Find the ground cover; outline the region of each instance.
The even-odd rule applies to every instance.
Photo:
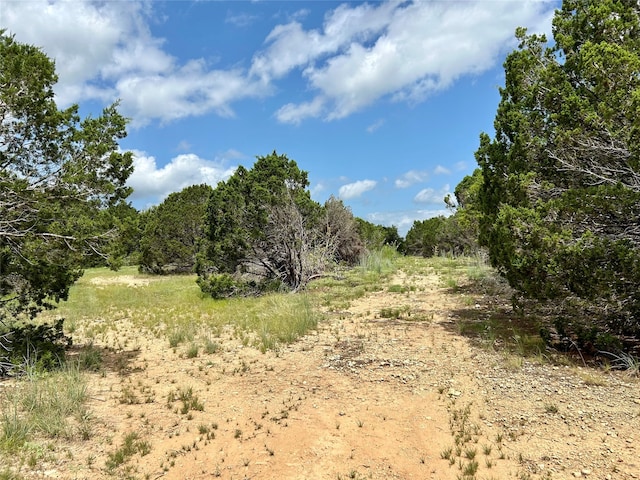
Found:
[[[70,301],[53,314],[65,316],[66,331],[75,339],[68,366],[62,372],[0,382],[0,479],[60,478],[65,479],[139,478],[144,479],[260,478],[493,479],[639,478],[640,383],[633,373],[585,365],[579,357],[570,358],[547,351],[533,327],[512,310],[505,288],[481,259],[371,257],[353,272],[339,272],[314,282],[303,295],[275,294],[259,299],[220,301],[202,298],[193,277],[150,277],[128,269],[117,272],[90,269],[72,291]]]

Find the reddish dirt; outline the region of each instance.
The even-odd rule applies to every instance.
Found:
[[[141,333],[131,351],[105,354],[105,373],[90,374],[90,408],[96,423],[91,440],[61,445],[55,459],[31,473],[38,478],[91,479],[121,478],[176,479],[336,479],[340,478],[403,479],[566,479],[580,477],[599,479],[640,479],[640,382],[620,372],[607,372],[518,358],[474,344],[456,332],[457,312],[475,307],[462,305],[460,297],[447,292],[436,275],[406,277],[401,273],[392,283],[411,283],[420,287],[403,293],[377,292],[352,302],[348,311],[330,313],[318,329],[295,344],[264,354],[251,347],[243,347],[230,331],[222,334],[220,352],[189,359],[182,352],[169,350],[166,338]],[[114,472],[105,469],[105,462],[131,431],[150,444],[148,455],[137,454]],[[180,412],[182,401],[167,402],[171,392],[190,388],[202,403],[203,411]],[[403,319],[380,319],[380,311],[391,306],[410,306],[411,316]],[[454,464],[444,457],[450,449]],[[471,458],[478,463],[474,477]],[[456,435],[461,449],[456,453]]]

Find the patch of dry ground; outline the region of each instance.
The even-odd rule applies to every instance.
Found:
[[[474,344],[456,332],[457,311],[465,307],[458,296],[448,294],[436,275],[410,276],[401,273],[392,283],[416,286],[401,293],[377,292],[352,302],[348,311],[332,312],[316,331],[295,344],[264,354],[243,345],[228,331],[220,337],[220,351],[191,358],[169,348],[166,339],[141,335],[134,350],[105,355],[105,373],[92,375],[90,407],[97,425],[90,440],[73,444],[33,475],[40,478],[93,479],[118,478],[181,479],[327,479],[350,478],[395,479],[540,479],[549,478],[640,479],[640,393],[638,380],[619,373],[606,373],[512,357]],[[127,464],[109,472],[104,464],[131,431],[150,444],[148,455],[135,454]],[[190,389],[205,409],[185,411],[177,395]],[[397,307],[401,319],[381,318],[381,311]]]

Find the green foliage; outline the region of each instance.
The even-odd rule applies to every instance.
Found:
[[[274,292],[279,290],[281,286],[280,281],[276,279],[259,281],[239,279],[229,274],[224,273],[222,274],[212,274],[205,276],[200,276],[197,281],[203,293],[209,295],[215,299],[222,299],[232,297],[255,296],[268,292]]]
[[[362,257],[360,263],[361,270],[365,273],[373,273],[377,275],[383,275],[395,271],[397,268],[397,261],[400,255],[394,246],[386,245],[379,249],[372,251],[367,251]]]
[[[276,348],[281,344],[293,341],[314,328],[321,317],[305,295],[293,295],[289,292],[278,292],[259,297],[232,298],[221,301],[203,295],[195,280],[195,275],[182,275],[148,276],[137,273],[134,267],[123,267],[122,272],[127,276],[144,282],[133,288],[123,283],[117,283],[119,275],[105,268],[88,269],[78,283],[72,288],[69,300],[60,305],[56,313],[75,323],[79,331],[88,338],[101,343],[109,342],[113,334],[120,335],[121,319],[126,317],[134,329],[154,332],[163,335],[171,348],[194,343],[203,347],[204,352],[211,353],[220,347],[215,340],[227,326],[263,351]]]
[[[588,332],[594,325],[604,332],[640,335],[640,293],[640,231],[637,227],[640,209],[640,76],[640,8],[637,3],[608,0],[565,0],[553,21],[554,46],[548,47],[543,36],[527,35],[525,29],[518,29],[519,48],[508,56],[505,62],[505,85],[495,121],[496,135],[493,140],[483,133],[476,156],[485,179],[478,196],[481,208],[480,239],[489,249],[491,261],[525,299],[543,300],[555,315],[586,319]],[[567,335],[585,334],[576,325]]]
[[[63,365],[65,360],[65,352],[72,344],[72,339],[63,333],[63,319],[59,319],[55,323],[38,325],[30,324],[15,326],[10,330],[4,333],[0,332],[0,340],[7,354],[0,358],[0,376],[24,373],[26,371],[43,371],[56,369]]]
[[[368,250],[378,250],[384,246],[387,245],[395,246],[400,252],[404,252],[404,240],[400,236],[395,226],[388,227],[380,225],[376,225],[360,218],[356,218],[358,232],[363,243]]]
[[[466,176],[455,189],[456,204],[448,197],[443,200],[451,209],[455,210],[454,214],[448,217],[440,216],[421,221],[415,221],[406,237],[405,248],[407,254],[428,257],[440,254],[456,255],[473,255],[479,250],[478,235],[479,222],[481,214],[479,209],[478,194],[483,182],[482,174],[480,169],[476,169],[472,176]]]
[[[143,218],[144,228],[140,242],[140,271],[158,274],[192,272],[195,266],[197,257],[203,249],[204,226],[203,224],[208,200],[213,190],[210,186],[202,184],[188,187],[179,192],[170,194],[159,206],[155,207],[144,213]]]
[[[125,436],[123,443],[116,451],[108,454],[108,458],[105,464],[108,471],[112,472],[119,467],[129,461],[130,458],[139,453],[142,457],[150,453],[151,448],[148,441],[141,440],[139,434],[132,432]]]
[[[407,253],[411,255],[420,255],[426,257],[430,257],[438,254],[441,246],[441,240],[443,236],[443,232],[447,220],[444,216],[440,216],[420,221],[416,220],[406,236],[406,245]]]
[[[242,295],[259,293],[280,284],[294,290],[304,287],[310,279],[322,273],[337,261],[354,262],[359,253],[353,217],[350,211],[338,200],[330,199],[324,207],[311,200],[308,185],[307,173],[300,170],[295,162],[275,152],[265,157],[259,157],[252,168],[248,170],[241,166],[227,182],[220,183],[211,194],[207,208],[206,221],[208,241],[207,254],[200,257],[197,269],[203,291],[219,298],[237,294]]]
[[[54,100],[53,86],[57,80],[54,63],[38,48],[20,43],[0,32],[0,119],[0,201],[0,324],[23,314],[33,318],[41,309],[51,307],[51,301],[67,298],[69,287],[80,275],[87,258],[101,255],[117,233],[109,209],[121,203],[131,191],[125,183],[132,170],[132,154],[119,152],[118,141],[124,137],[126,121],[117,111],[117,104],[107,107],[99,117],[80,120],[77,105],[59,111]]]

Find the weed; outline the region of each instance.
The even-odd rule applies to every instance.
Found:
[[[19,474],[15,473],[8,469],[2,469],[4,470],[0,470],[0,480],[23,480],[24,477],[20,476]]]
[[[108,458],[106,462],[106,468],[111,472],[128,461],[129,458],[139,453],[142,457],[149,453],[151,448],[149,442],[141,440],[138,434],[133,431],[125,436],[122,446],[112,453],[108,454]]]
[[[78,356],[77,360],[78,366],[81,370],[85,370],[94,372],[98,372],[102,367],[103,359],[101,350],[94,346],[93,343],[89,343],[88,345],[81,350]]]
[[[29,438],[30,434],[35,432],[50,438],[62,437],[68,439],[73,438],[76,432],[70,419],[76,419],[79,424],[86,422],[89,417],[84,405],[87,399],[87,390],[85,378],[76,366],[69,365],[64,369],[41,376],[35,375],[20,381],[20,388],[13,389],[4,396],[0,404],[1,409],[0,422],[0,447],[11,450],[21,447]]]
[[[406,306],[400,307],[386,307],[381,309],[380,313],[380,317],[382,318],[399,319],[406,315],[408,316],[410,311],[410,307]]]
[[[443,459],[449,460],[452,456],[452,452],[453,453],[452,447],[448,447],[448,448],[444,450],[440,453],[440,457]]]
[[[404,293],[408,291],[407,287],[403,286],[404,285],[393,284],[388,287],[387,290],[390,293]]]
[[[219,351],[220,347],[220,345],[216,342],[209,338],[207,338],[204,345],[203,350],[206,354],[213,354]]]
[[[141,403],[137,396],[135,394],[131,387],[126,386],[122,389],[119,401],[122,404],[132,405]]]
[[[192,342],[189,346],[186,352],[186,357],[189,358],[193,358],[197,357],[199,352],[199,348],[198,344]]]
[[[557,405],[548,403],[546,403],[544,407],[544,409],[546,413],[555,414],[559,412]]]
[[[472,460],[474,459],[477,453],[477,450],[474,448],[466,448],[464,454],[465,458]]]
[[[473,477],[477,472],[479,465],[477,461],[473,460],[465,465],[462,471],[463,475],[471,477]]]
[[[616,354],[608,352],[599,352],[608,356],[612,359],[611,366],[616,369],[625,370],[629,375],[633,375],[637,376],[640,375],[640,358],[634,356],[623,352]]]

